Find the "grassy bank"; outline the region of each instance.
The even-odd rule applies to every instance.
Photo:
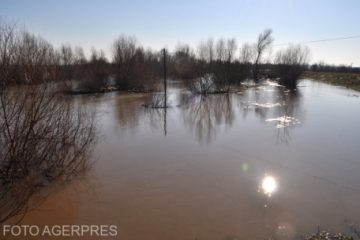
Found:
[[[335,85],[343,86],[354,90],[360,91],[360,74],[358,73],[345,73],[325,72],[305,72],[302,77],[316,80],[328,83]]]

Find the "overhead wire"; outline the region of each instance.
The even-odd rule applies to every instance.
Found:
[[[359,38],[360,40],[360,35],[353,35],[355,36],[341,37],[335,38],[331,38],[315,40],[301,42],[298,44],[305,44],[314,43],[323,42],[336,41],[352,39],[357,39]],[[293,43],[283,43],[279,44],[275,44],[272,46],[283,46],[290,45]]]

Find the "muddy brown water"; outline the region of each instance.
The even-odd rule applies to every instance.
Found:
[[[174,85],[170,88],[169,103],[173,107],[166,109],[146,109],[141,106],[149,96],[145,94],[125,94],[113,93],[97,96],[79,96],[75,100],[91,108],[98,108],[100,137],[95,150],[93,167],[84,178],[69,185],[48,198],[42,205],[27,214],[21,224],[112,224],[118,227],[117,239],[142,240],[183,239],[291,239],[305,233],[316,232],[318,228],[334,231],[351,232],[350,224],[360,224],[360,93],[342,88],[304,79],[300,84],[296,94],[289,93],[275,84],[269,82],[259,87],[228,95],[212,95],[205,97],[188,94]]]

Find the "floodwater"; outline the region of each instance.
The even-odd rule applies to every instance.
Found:
[[[73,224],[116,225],[118,229],[117,239],[137,240],[252,239],[292,239],[311,232],[316,232],[318,228],[333,231],[351,232],[352,224],[360,225],[360,93],[353,91],[304,79],[294,95],[273,83],[268,82],[262,86],[227,95],[211,95],[207,96],[191,95],[172,82],[169,94],[170,109],[148,109],[141,106],[150,97],[146,94],[111,93],[95,96],[77,96],[76,101],[99,111],[99,139],[95,150],[93,167],[84,178],[60,189],[40,206],[26,215],[22,224]]]

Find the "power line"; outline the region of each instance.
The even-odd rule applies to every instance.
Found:
[[[337,41],[342,40],[355,39],[360,38],[360,35],[356,35],[354,36],[343,37],[335,38],[331,38],[316,40],[300,42],[300,44],[304,44],[315,43],[322,42]],[[281,44],[276,44],[272,46],[284,46],[292,44],[290,43],[283,43]]]

